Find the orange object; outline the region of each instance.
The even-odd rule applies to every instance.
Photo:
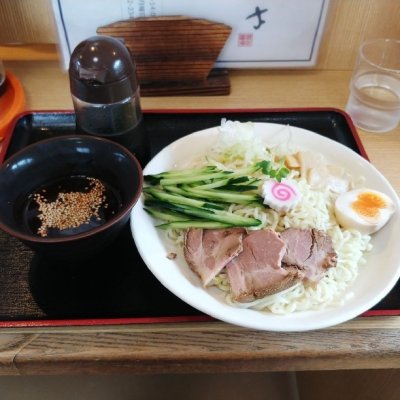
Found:
[[[386,201],[376,193],[367,192],[359,195],[356,201],[352,204],[352,208],[360,214],[365,217],[370,218],[374,218],[378,216],[380,209],[387,207]]]
[[[3,85],[6,85],[0,89],[0,142],[10,133],[11,124],[15,116],[16,116],[24,110],[25,104],[25,95],[21,84],[17,78],[10,72],[6,70],[6,79]]]

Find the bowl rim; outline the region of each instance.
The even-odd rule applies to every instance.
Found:
[[[82,140],[92,142],[106,143],[109,146],[113,146],[126,155],[136,166],[138,173],[138,187],[135,194],[113,217],[103,224],[87,231],[69,236],[53,238],[36,236],[27,234],[14,229],[5,224],[0,219],[0,229],[22,241],[34,243],[48,244],[65,243],[71,242],[90,237],[106,230],[110,227],[126,217],[138,200],[141,194],[144,182],[143,169],[136,157],[127,148],[120,144],[107,138],[82,134],[66,134],[50,138],[42,139],[36,142],[30,144],[20,149],[3,161],[0,166],[0,170],[4,168],[8,163],[12,163],[20,156],[30,152],[32,148],[36,147],[40,144],[46,144],[55,141],[71,141]]]

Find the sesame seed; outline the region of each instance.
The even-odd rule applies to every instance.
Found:
[[[48,229],[53,228],[61,230],[76,228],[84,224],[89,224],[92,217],[100,221],[99,211],[106,199],[104,194],[106,189],[102,182],[98,179],[90,177],[86,177],[88,184],[86,191],[82,192],[73,191],[67,192],[60,192],[54,201],[49,201],[42,195],[38,193],[33,196],[33,200],[37,203],[39,212],[38,217],[41,223],[37,233],[44,238],[48,235]]]

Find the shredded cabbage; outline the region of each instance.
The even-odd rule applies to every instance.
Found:
[[[208,158],[214,158],[223,164],[238,168],[250,165],[259,160],[272,160],[271,155],[267,148],[262,144],[260,140],[255,134],[255,128],[253,122],[247,122],[243,123],[238,121],[234,121],[222,119],[220,128],[218,128],[220,133],[217,142],[208,155]]]

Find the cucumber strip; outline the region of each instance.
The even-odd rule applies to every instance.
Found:
[[[241,179],[245,176],[255,172],[262,168],[258,163],[253,166],[234,171],[218,169],[216,166],[209,165],[201,168],[197,168],[182,170],[173,170],[167,171],[157,174],[149,174],[144,176],[145,181],[154,184],[168,185],[172,184],[187,183],[198,182],[222,178],[228,175]]]
[[[186,221],[181,221],[171,222],[163,224],[158,225],[155,227],[162,229],[186,229],[192,228],[215,229],[220,229],[225,228],[232,227],[232,225],[215,221],[195,220],[190,220]]]
[[[155,218],[165,222],[157,227],[163,229],[172,228],[184,229],[188,227],[215,228],[223,228],[232,226],[253,227],[258,227],[262,224],[260,220],[250,217],[246,217],[227,211],[227,204],[249,204],[262,207],[262,197],[257,193],[261,180],[250,175],[267,166],[259,163],[249,167],[234,171],[221,169],[211,165],[201,168],[195,168],[186,170],[168,171],[159,174],[145,175],[145,180],[154,186],[148,186],[143,189],[145,197],[145,210]]]
[[[232,191],[237,192],[241,192],[239,193],[245,192],[254,191],[258,189],[258,186],[252,185],[234,185],[229,184],[222,186],[218,189],[223,190]]]
[[[160,186],[173,185],[187,183],[199,182],[223,178],[234,173],[230,171],[220,171],[218,172],[209,173],[201,174],[197,175],[183,176],[168,178],[164,178],[159,181]]]
[[[228,179],[224,179],[214,180],[213,182],[204,184],[193,184],[193,187],[197,187],[195,188],[206,190],[211,189],[218,188],[222,186],[227,185],[231,180],[229,177]]]
[[[175,212],[171,210],[162,210],[151,207],[144,207],[144,210],[148,213],[153,217],[164,221],[171,222],[179,222],[191,220],[186,215]]]
[[[244,226],[242,227],[251,226],[258,226],[262,223],[260,220],[250,217],[246,217],[242,216],[226,211],[203,209],[198,209],[193,207],[185,206],[181,206],[175,205],[175,210],[185,214],[194,216],[208,220],[216,221],[232,225],[233,226]]]
[[[146,198],[144,204],[147,207],[151,208],[155,208],[155,207],[161,210],[166,210],[167,212],[171,212],[182,213],[182,209],[187,208],[187,206],[170,203],[162,200],[150,198],[150,199]]]
[[[241,216],[228,211],[216,210],[192,207],[187,205],[174,204],[167,201],[149,199],[145,201],[145,206],[156,206],[162,209],[172,210],[183,214],[197,217],[203,219],[207,221],[216,221],[228,224],[232,226],[255,227],[260,225],[261,221],[257,219],[250,217]]]
[[[194,184],[190,186],[196,187],[198,189],[206,190],[210,189],[219,188],[226,185],[230,184],[234,184],[247,182],[251,179],[250,178],[246,176],[242,176],[244,177],[236,178],[219,179],[211,181],[210,183],[200,184],[192,183]]]
[[[167,192],[175,194],[180,196],[187,197],[187,192],[181,188],[173,185],[168,185],[163,187],[163,189]],[[226,207],[224,205],[215,203],[208,202],[204,202],[204,203],[203,207],[206,208],[220,210],[224,210]]]
[[[224,190],[236,190],[240,192],[254,190],[258,189],[259,186],[255,184],[261,183],[261,179],[245,176],[240,177],[216,180],[210,183],[206,184],[196,185],[197,184],[190,185],[196,189],[207,190],[212,189],[216,189],[216,188]]]
[[[162,190],[167,191],[165,192],[176,194],[176,195],[187,196],[187,192],[180,187],[173,185],[167,185],[162,187]]]
[[[203,190],[187,185],[182,185],[182,189],[186,191],[188,196],[194,197],[200,199],[208,199],[212,201],[218,201],[228,203],[247,204],[253,202],[258,202],[263,199],[257,194],[253,194],[233,193],[229,191],[215,190]]]
[[[144,175],[145,182],[146,181],[155,181],[157,182],[164,178],[171,178],[184,176],[197,175],[202,174],[209,173],[216,170],[218,168],[212,165],[200,168],[189,169],[183,170],[172,170],[164,172],[157,174],[152,174]]]
[[[235,178],[231,178],[229,181],[230,184],[234,184],[245,183],[245,182],[247,183],[254,178],[247,176],[242,176]]]
[[[200,208],[208,208],[224,210],[223,206],[215,204],[200,200],[190,198],[179,195],[171,194],[161,190],[155,188],[149,187],[143,188],[143,192],[149,194],[154,197],[158,199],[162,200],[176,204],[180,204]]]
[[[163,186],[166,185],[172,185],[184,183],[192,183],[223,178],[228,176],[230,178],[242,178],[242,177],[253,173],[260,169],[261,167],[257,165],[252,166],[244,168],[235,171],[215,169],[213,172],[195,174],[168,176],[164,178],[160,179],[159,183]]]

